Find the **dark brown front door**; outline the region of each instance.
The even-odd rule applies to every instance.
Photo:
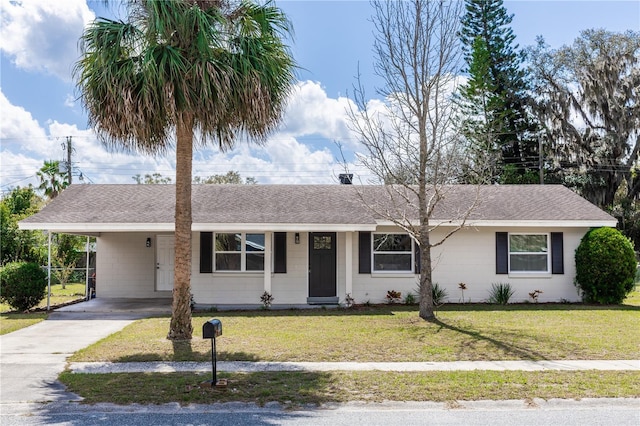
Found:
[[[336,233],[309,233],[309,297],[335,297],[337,293],[336,290]]]

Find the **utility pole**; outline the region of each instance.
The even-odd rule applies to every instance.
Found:
[[[73,152],[72,143],[72,136],[67,136],[66,139],[66,144],[67,157],[66,161],[67,165],[67,170],[68,182],[70,186],[72,182],[72,150]]]
[[[540,184],[543,185],[544,183],[544,175],[543,162],[542,139],[539,135],[538,138],[539,158],[539,172]]]

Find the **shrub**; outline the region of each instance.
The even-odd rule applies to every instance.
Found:
[[[352,293],[347,293],[345,297],[345,304],[347,308],[348,308],[352,307],[355,303],[355,301],[351,294]]]
[[[274,299],[274,298],[271,293],[270,293],[266,291],[261,295],[260,299],[263,305],[263,309],[269,309],[271,306]]]
[[[489,303],[496,304],[506,305],[515,292],[509,283],[493,283],[492,288],[490,292]]]
[[[416,303],[416,299],[415,295],[411,292],[408,292],[405,297],[404,300],[404,304],[408,305],[412,305]]]
[[[391,304],[396,303],[401,299],[401,292],[400,292],[393,290],[389,290],[386,295],[387,303]]]
[[[0,270],[0,300],[8,304],[16,310],[25,311],[36,306],[42,301],[46,294],[47,282],[47,275],[38,264],[25,262],[14,262],[6,265]]]
[[[539,295],[545,293],[542,291],[537,289],[530,293],[529,292],[529,297],[536,303],[538,303],[538,299]]]
[[[583,301],[590,303],[611,304],[620,304],[633,289],[637,263],[632,243],[617,230],[605,227],[590,230],[582,239],[575,253],[576,271],[575,285],[581,290]]]
[[[445,303],[445,301],[448,297],[448,293],[446,289],[442,287],[440,287],[438,283],[434,283],[432,287],[432,295],[433,303],[435,306],[439,306]]]

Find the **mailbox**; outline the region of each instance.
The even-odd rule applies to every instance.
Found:
[[[227,379],[217,380],[217,364],[216,341],[216,337],[221,336],[222,334],[222,325],[220,320],[216,319],[211,319],[203,324],[202,333],[204,339],[211,339],[212,347],[212,377],[211,386],[222,387],[227,387]]]
[[[203,338],[208,339],[212,339],[222,335],[222,325],[220,320],[216,319],[211,319],[203,324]]]

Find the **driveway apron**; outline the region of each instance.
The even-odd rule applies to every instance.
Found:
[[[58,374],[64,370],[67,358],[75,352],[104,338],[128,325],[142,316],[133,313],[101,314],[70,312],[55,312],[50,314],[48,319],[29,327],[0,336],[0,399],[1,403],[64,401],[79,399],[77,395],[65,392],[64,386],[57,381]]]

